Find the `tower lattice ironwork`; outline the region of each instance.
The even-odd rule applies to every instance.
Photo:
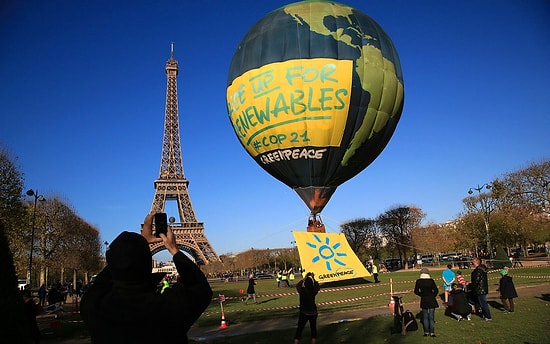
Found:
[[[152,212],[164,212],[166,200],[176,200],[178,206],[179,222],[172,222],[170,225],[175,235],[178,247],[191,255],[198,264],[208,264],[220,260],[204,233],[204,222],[198,222],[188,191],[189,181],[185,178],[183,168],[179,126],[177,88],[178,62],[174,58],[174,46],[172,42],[170,57],[166,64],[165,70],[167,77],[166,103],[163,142],[159,178],[154,181],[155,191],[151,209]],[[165,248],[161,242],[149,245],[153,254],[161,251]]]

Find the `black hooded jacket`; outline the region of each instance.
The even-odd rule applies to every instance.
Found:
[[[138,281],[123,279],[113,279],[113,275],[118,277],[118,270],[113,266],[107,265],[83,296],[81,304],[81,316],[89,329],[93,343],[107,344],[112,343],[188,343],[187,332],[191,326],[195,322],[210,303],[212,296],[212,291],[204,275],[195,263],[185,256],[182,252],[178,252],[172,257],[180,277],[180,282],[167,289],[161,294],[155,292],[157,281],[153,281],[153,275],[149,272],[148,276]]]
[[[484,265],[479,265],[472,271],[471,276],[471,291],[476,295],[483,295],[488,294],[488,286],[487,267]]]

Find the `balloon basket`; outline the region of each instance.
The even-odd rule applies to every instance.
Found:
[[[310,215],[309,219],[308,220],[307,232],[326,233],[325,226],[323,223],[319,214],[314,214],[316,215]]]

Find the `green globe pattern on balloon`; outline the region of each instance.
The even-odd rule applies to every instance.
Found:
[[[292,188],[322,187],[335,188],[364,169],[382,152],[394,132],[402,112],[404,100],[403,78],[398,56],[390,38],[376,22],[363,13],[346,5],[323,1],[305,1],[285,6],[269,13],[250,29],[235,52],[229,70],[228,87],[242,74],[269,64],[291,60],[325,58],[353,61],[353,72],[348,116],[340,147],[326,147],[329,151],[328,158],[318,161],[293,161],[262,165],[260,155],[251,154],[262,168]],[[232,114],[228,104],[230,119]]]

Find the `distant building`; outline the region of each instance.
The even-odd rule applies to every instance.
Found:
[[[154,261],[153,266],[152,272],[155,273],[164,273],[170,275],[177,275],[177,270],[173,262],[169,262],[165,263]]]

